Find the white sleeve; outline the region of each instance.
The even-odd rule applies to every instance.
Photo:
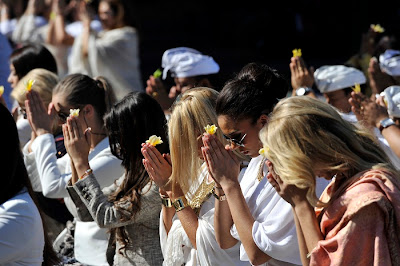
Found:
[[[66,165],[70,162],[69,158],[70,157],[66,155],[61,158],[57,160],[56,154],[57,150],[56,151],[54,136],[50,134],[44,134],[37,137],[32,144],[31,148],[34,154],[38,172],[41,180],[42,190],[44,196],[51,198],[59,198],[68,197],[69,195],[66,188],[68,182],[71,177],[71,173],[65,173]]]
[[[31,137],[31,134],[32,130],[28,120],[27,119],[19,118],[16,123],[21,148],[25,146],[26,143],[30,141]]]
[[[23,151],[24,161],[32,186],[34,192],[42,192],[42,189],[40,177],[36,166],[35,155],[33,152],[29,152],[28,149],[31,142],[29,141],[23,148],[22,153]]]
[[[260,212],[258,217],[255,217],[252,230],[253,240],[260,250],[277,260],[297,264],[301,264],[300,258],[295,224],[291,206],[277,194],[273,198],[261,205],[269,205],[271,206],[264,209],[270,209],[268,213]]]

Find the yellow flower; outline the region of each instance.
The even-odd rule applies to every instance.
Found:
[[[146,143],[151,144],[149,145],[155,146],[159,144],[161,144],[164,142],[160,139],[162,138],[155,135],[152,135],[147,141],[146,139]]]
[[[163,72],[159,69],[157,69],[153,74],[154,78],[158,78],[161,77],[162,73]]]
[[[264,156],[265,158],[267,155],[268,150],[269,152],[269,147],[263,147],[265,148],[261,148],[259,151],[259,154]]]
[[[292,49],[293,55],[293,57],[301,57],[302,55],[301,49],[294,49],[293,51]]]
[[[358,85],[356,82],[355,87],[352,87],[352,90],[357,93],[360,93],[361,92],[361,88],[359,83]]]
[[[374,32],[381,33],[382,33],[386,30],[379,24],[375,24],[377,25],[374,24],[371,24],[370,26]]]
[[[79,115],[80,109],[70,109],[70,117],[78,117]]]
[[[34,86],[35,80],[30,79],[25,83],[26,91],[27,92],[28,92],[32,90],[32,89],[33,84]]]
[[[208,125],[205,127],[204,128],[206,132],[207,133],[212,135],[215,134],[216,131],[218,127],[217,128],[214,124],[212,125]]]
[[[4,91],[4,86],[1,85],[0,88],[0,97],[3,95]]]

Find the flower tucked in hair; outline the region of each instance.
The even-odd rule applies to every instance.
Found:
[[[301,57],[302,55],[301,49],[294,49],[293,51],[292,49],[293,55],[293,57]]]
[[[25,83],[26,91],[27,92],[28,92],[32,90],[32,89],[33,84],[34,86],[35,80],[30,79]]]
[[[205,127],[204,128],[206,132],[207,133],[212,135],[215,134],[216,131],[218,127],[217,128],[214,124],[212,125],[208,125]]]
[[[355,93],[360,93],[361,91],[361,89],[360,84],[356,83],[354,88],[353,86],[352,89]]]
[[[266,147],[259,149],[259,154],[264,156],[265,157],[266,157],[269,150],[269,147]]]
[[[155,146],[159,144],[161,144],[164,142],[160,139],[162,138],[155,135],[152,135],[147,141],[146,139],[146,143],[151,144],[149,145]]]
[[[79,115],[80,109],[70,109],[70,117],[78,117]]]
[[[3,95],[4,91],[4,86],[1,85],[0,88],[0,97]]]
[[[375,24],[377,25],[374,24],[371,24],[370,26],[373,31],[377,33],[382,33],[386,30],[379,24]]]

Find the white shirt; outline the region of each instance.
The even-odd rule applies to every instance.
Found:
[[[389,158],[392,163],[397,170],[400,170],[400,159],[394,152],[387,141],[380,132],[378,128],[374,127],[373,132],[378,141],[379,146],[381,147]],[[344,119],[349,122],[354,124],[357,125],[358,121],[354,113],[352,112],[345,114],[346,113],[341,113],[339,112],[343,119]]]
[[[88,49],[89,52],[87,57],[83,57],[82,52],[82,40],[81,36],[75,38],[70,57],[68,69],[70,74],[77,73],[82,73],[91,76],[104,76],[111,84],[115,93],[117,100],[121,99],[131,91],[144,91],[144,83],[142,80],[140,68],[139,43],[138,34],[134,28],[126,26],[124,27],[107,31],[103,31],[98,34],[91,33],[89,38]]]
[[[74,238],[75,244],[74,250],[76,259],[81,263],[93,265],[108,265],[106,258],[106,252],[108,244],[108,236],[107,229],[101,229],[96,222],[82,222],[77,219],[78,215],[75,206],[68,193],[66,188],[71,177],[71,166],[70,157],[66,155],[59,159],[56,158],[56,150],[54,137],[50,134],[44,134],[36,138],[32,144],[32,153],[24,155],[25,164],[30,168],[36,165],[39,175],[44,196],[51,198],[63,198],[67,207],[76,220],[75,234]],[[109,142],[108,138],[104,138],[89,154],[89,163],[97,180],[102,188],[110,186],[113,182],[124,174],[124,169],[121,165],[121,161],[112,154],[109,146]],[[31,183],[37,183],[34,179]]]
[[[173,223],[168,235],[165,229],[162,210],[160,216],[160,239],[164,260],[163,266],[180,266],[184,263],[187,266],[193,266],[197,265],[206,266],[212,266],[216,265],[221,266],[240,266],[249,265],[248,263],[239,261],[239,243],[229,249],[224,250],[220,248],[215,238],[214,223],[214,214],[215,198],[211,195],[202,205],[198,219],[198,227],[196,233],[196,241],[197,251],[192,245],[176,213],[173,218]],[[196,183],[191,185],[190,192],[193,195],[203,180],[208,177],[207,168],[203,164],[203,170]]]
[[[0,265],[21,265],[38,266],[42,265],[44,245],[44,234],[42,222],[39,212],[28,192],[24,189],[17,195],[0,205]]]
[[[264,178],[259,182],[257,178],[261,163],[264,163],[264,157],[261,155],[255,158],[252,158],[244,174],[239,177],[240,185],[245,199],[251,213],[255,221],[252,230],[253,240],[259,249],[272,258],[264,265],[289,265],[294,264],[301,265],[301,262],[296,232],[296,228],[291,205],[282,199],[265,177],[268,172],[267,165],[263,165]],[[244,245],[240,244],[240,259],[244,261],[250,261],[243,246]],[[231,229],[231,235],[235,238],[240,241],[239,235],[234,224]]]

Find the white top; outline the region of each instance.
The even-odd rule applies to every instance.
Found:
[[[172,226],[168,234],[165,229],[162,210],[160,216],[160,235],[161,247],[164,258],[163,266],[180,266],[184,264],[187,266],[193,266],[197,265],[206,266],[212,266],[216,265],[220,266],[245,265],[250,265],[247,263],[241,262],[239,258],[239,244],[229,249],[224,250],[220,248],[215,238],[214,225],[214,212],[215,198],[211,195],[203,204],[200,211],[198,219],[198,226],[196,234],[196,241],[197,251],[192,245],[181,223],[175,213]],[[207,167],[204,167],[202,172],[199,176],[198,181],[190,187],[190,192],[195,193],[198,187],[204,179],[208,177]]]
[[[44,17],[31,15],[22,15],[18,20],[16,25],[12,33],[12,39],[16,44],[27,42],[37,42],[41,43],[43,41],[40,35],[41,27],[47,25],[47,21]]]
[[[81,36],[77,37],[74,42],[72,49],[68,67],[70,74],[75,73],[79,73],[86,74],[93,77],[99,76],[103,76],[110,82],[113,87],[117,100],[121,99],[127,94],[132,91],[144,91],[144,86],[142,80],[140,68],[139,45],[138,35],[135,29],[131,27],[125,27],[107,31],[103,31],[98,34],[92,32],[89,38],[88,51],[88,56],[83,58],[82,51],[82,40]]]
[[[392,163],[397,170],[400,170],[400,159],[394,152],[387,141],[383,136],[379,130],[378,128],[374,127],[373,132],[373,133],[376,137],[378,141],[379,146],[381,147],[389,158]],[[339,112],[343,119],[347,121],[356,125],[357,125],[358,121],[354,113],[353,112],[347,113],[343,113]]]
[[[282,199],[265,177],[268,172],[267,166],[263,164],[264,178],[259,182],[257,178],[260,166],[260,163],[264,163],[264,156],[260,155],[258,157],[252,158],[244,174],[239,177],[240,185],[245,199],[251,213],[255,221],[252,230],[253,240],[260,250],[272,258],[264,265],[287,265],[294,264],[301,265],[301,263],[296,232],[296,228],[291,205]],[[240,260],[250,261],[243,246],[240,241]],[[231,229],[231,235],[238,240],[241,240],[234,224]]]
[[[67,186],[71,176],[70,156],[64,156],[58,159],[55,155],[56,151],[54,136],[50,134],[44,134],[36,138],[32,144],[32,153],[26,155],[26,149],[24,149],[24,157],[25,163],[29,169],[36,167],[40,178],[43,195],[50,198],[63,198],[68,209],[76,219],[75,236],[75,257],[79,262],[92,265],[108,265],[106,258],[106,252],[108,244],[108,237],[107,229],[102,229],[94,222],[82,222],[78,220],[76,208],[67,191]],[[109,139],[105,138],[89,153],[89,163],[97,180],[102,188],[110,186],[115,180],[124,174],[124,170],[119,159],[112,155],[109,145]],[[37,181],[32,180],[32,183],[37,184]],[[31,180],[35,175],[30,176]]]
[[[23,147],[30,141],[31,137],[32,130],[28,120],[29,119],[25,119],[20,115],[17,120],[16,124],[18,132],[19,139],[21,148]]]
[[[17,195],[0,205],[0,265],[28,265],[26,266],[42,265],[44,245],[44,234],[42,222],[39,212],[28,192],[24,189]]]

